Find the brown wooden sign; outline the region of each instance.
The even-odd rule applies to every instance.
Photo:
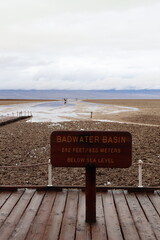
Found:
[[[132,158],[132,135],[128,132],[124,132],[102,131],[54,131],[51,135],[51,162],[54,167],[85,167],[91,165],[96,167],[117,168],[127,168],[131,166]]]

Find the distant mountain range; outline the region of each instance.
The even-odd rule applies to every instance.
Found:
[[[160,99],[160,89],[158,90],[147,90],[143,89],[145,90],[0,90],[0,99],[57,99],[68,98],[89,99]]]

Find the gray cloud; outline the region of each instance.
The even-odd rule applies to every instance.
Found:
[[[140,89],[145,88],[160,88],[160,17],[160,3],[156,0],[148,0],[147,3],[143,0],[124,0],[120,1],[116,0],[112,1],[104,0],[97,1],[83,0],[76,2],[72,0],[68,1],[38,0],[33,1],[7,0],[0,3],[0,29],[1,33],[0,44],[0,89],[6,89],[10,88],[15,89],[19,88],[24,89],[51,89],[55,88],[60,89],[108,89],[115,88],[117,89],[130,88]]]
[[[54,56],[34,55],[27,58],[23,58],[23,55],[17,55],[13,57],[6,57],[5,64],[3,61],[3,57],[0,61],[3,65],[1,68],[1,89],[9,89],[7,88],[16,89],[18,88],[23,89],[87,89],[107,89],[116,88],[114,89],[133,88],[139,89],[146,88],[160,88],[160,83],[159,79],[160,75],[159,62],[156,65],[152,63],[153,58],[156,58],[157,52],[154,51],[138,55],[138,52],[128,52],[121,51],[118,53],[107,52],[107,56],[101,53],[100,56],[98,53],[93,56],[89,56],[85,53],[75,57],[70,48],[70,55],[64,55],[63,52]],[[150,56],[150,58],[146,58],[146,54]]]

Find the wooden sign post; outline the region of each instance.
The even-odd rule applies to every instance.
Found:
[[[91,223],[96,221],[96,169],[94,165],[89,165],[87,166],[86,167],[86,222]]]
[[[132,158],[132,137],[129,132],[97,131],[54,131],[51,135],[51,162],[54,167],[86,167],[86,222],[91,223],[96,221],[96,168],[127,168],[131,166]]]

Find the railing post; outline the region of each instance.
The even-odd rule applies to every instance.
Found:
[[[48,186],[52,186],[52,166],[51,161],[49,158],[48,165]]]
[[[138,162],[138,180],[139,182],[138,187],[143,187],[142,182],[142,168],[143,162],[144,161],[140,160]]]

